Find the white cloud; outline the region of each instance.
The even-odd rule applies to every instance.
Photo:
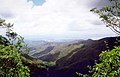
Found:
[[[33,8],[33,4],[30,0],[30,2],[27,2],[27,0],[2,0],[0,4],[0,8],[8,8],[5,10],[9,9],[14,15],[14,18],[10,19],[9,19],[6,21],[12,22],[16,25],[14,27],[15,31],[24,36],[28,39],[32,37],[37,38],[44,38],[48,39],[61,38],[82,38],[95,38],[114,35],[114,33],[108,29],[102,24],[100,25],[96,25],[95,23],[96,21],[100,21],[97,16],[92,13],[89,12],[90,8],[90,7],[86,6],[91,3],[91,1],[85,0],[46,0],[46,2],[41,6],[34,6]]]

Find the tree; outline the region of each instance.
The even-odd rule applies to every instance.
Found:
[[[100,54],[100,60],[101,62],[100,63],[96,63],[95,67],[94,65],[91,72],[93,73],[92,76],[93,77],[120,77],[120,47],[115,47],[115,49],[113,49],[110,51],[105,51]]]
[[[110,50],[112,51],[105,51],[100,54],[100,63],[96,63],[93,67],[92,69],[91,67],[91,72],[93,73],[92,76],[95,77],[120,77],[120,46],[116,47],[115,48],[115,49]],[[100,19],[102,19],[102,20],[106,25],[108,27],[113,31],[119,35],[120,33],[120,1],[118,0],[109,0],[110,4],[101,8],[101,9],[94,8],[90,11],[94,11],[93,12],[98,14]],[[119,44],[120,40],[117,40],[117,41]]]
[[[95,8],[91,9],[91,11],[98,14],[100,18],[101,20],[102,18],[102,20],[106,25],[106,27],[108,27],[113,31],[118,34],[120,34],[120,1],[118,0],[109,0],[110,4],[99,9]]]
[[[9,43],[9,42],[6,38],[1,35],[0,36],[0,44],[3,45],[8,45]]]
[[[79,73],[76,73],[80,76],[85,77],[120,77],[120,46],[118,47],[116,47],[110,51],[104,51],[99,55],[100,57],[100,63],[96,63],[93,67],[88,67],[90,68],[90,72],[92,75],[91,76],[87,75],[83,75]]]
[[[95,64],[92,68],[90,65],[89,69],[90,67],[90,71],[89,71],[91,75],[92,76],[86,75],[82,75],[84,74],[76,73],[80,76],[85,77],[120,77],[120,46],[116,47],[114,49],[106,51],[104,51],[99,55],[100,57],[100,62]],[[91,11],[98,14],[100,19],[102,19],[102,20],[106,25],[108,27],[113,31],[118,34],[120,34],[120,1],[118,0],[109,0],[110,4],[111,5],[104,6],[103,8],[99,9],[95,8],[91,9]],[[118,44],[120,41],[120,40],[117,40]]]
[[[0,77],[29,77],[29,72],[30,72],[27,66],[24,66],[22,63],[21,56],[18,49],[14,47],[11,45],[6,46],[2,45],[0,45]]]
[[[23,47],[26,46],[23,40],[23,37],[22,37],[12,30],[13,28],[13,24],[8,23],[8,25],[5,21],[5,20],[0,19],[0,26],[1,28],[5,28],[6,30],[6,37],[4,37],[0,35],[0,44],[1,42],[0,47],[0,77],[29,77],[30,75],[29,73],[30,71],[27,66],[25,66],[23,65],[21,56],[23,49]],[[25,52],[27,47],[25,48],[24,49],[26,49]],[[7,42],[8,44],[5,43]]]
[[[20,50],[18,51],[23,51],[23,48],[24,50],[25,48],[24,53],[28,53],[29,51],[29,50],[26,43],[24,42],[24,38],[16,33],[16,32],[13,31],[13,26],[14,24],[4,22],[6,21],[2,19],[0,19],[0,28],[5,28],[6,32],[5,31],[6,35],[6,39],[9,41],[10,45],[12,45],[16,47],[18,49]]]

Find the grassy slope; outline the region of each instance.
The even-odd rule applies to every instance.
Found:
[[[83,46],[83,44],[74,44],[74,43],[69,43],[67,44],[67,43],[63,43],[63,44],[57,44],[57,45],[54,45],[54,48],[50,49],[50,47],[52,47],[52,45],[47,45],[47,46],[45,46],[43,49],[38,50],[31,54],[34,57],[39,59],[41,59],[46,61],[55,61],[65,56],[73,51],[74,50],[78,48],[81,48]],[[47,49],[47,53],[44,54],[41,54],[43,52],[43,53],[46,52]],[[50,56],[51,56],[51,59],[50,59]],[[40,51],[43,50],[43,51]],[[48,50],[50,50],[48,51]],[[45,48],[46,48],[46,49]],[[48,48],[49,48],[49,49]],[[74,54],[75,54],[75,53]],[[49,60],[48,60],[49,59]]]

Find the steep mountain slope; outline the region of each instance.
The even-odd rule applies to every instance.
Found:
[[[59,60],[56,61],[57,69],[57,71],[58,69],[61,74],[62,72],[62,76],[59,76],[59,73],[56,74],[57,77],[76,77],[76,74],[75,74],[77,71],[83,73],[88,73],[88,69],[87,66],[90,65],[90,66],[94,65],[94,60],[97,60],[97,62],[99,58],[99,54],[103,51],[108,49],[112,49],[115,45],[116,46],[120,45],[120,43],[116,42],[116,39],[119,39],[120,41],[120,37],[107,37],[109,38],[105,38],[98,40],[89,40],[81,42],[79,42],[84,44],[85,45],[81,48],[79,48],[73,51],[76,52],[76,53],[71,56],[71,55],[73,52],[69,53],[68,55],[64,57],[59,59]],[[53,77],[55,77],[54,75]]]
[[[51,51],[51,47],[50,50],[48,53],[42,54],[44,56],[38,58],[41,59],[48,59],[46,60],[50,61],[52,60],[56,62],[56,66],[52,67],[49,68],[42,73],[43,74],[44,72],[44,76],[40,74],[42,70],[37,69],[36,73],[34,70],[34,75],[37,77],[79,77],[76,74],[76,72],[80,72],[84,74],[89,74],[88,71],[87,65],[88,67],[88,65],[93,66],[95,62],[95,59],[98,63],[99,61],[99,55],[102,51],[106,50],[111,49],[115,46],[116,46],[120,45],[120,43],[116,42],[116,40],[120,40],[120,37],[107,37],[109,38],[105,38],[98,40],[90,40],[92,39],[81,41],[75,42],[71,44],[70,43],[66,45],[62,44],[62,46],[59,45],[55,46]],[[63,53],[63,52],[67,53],[66,52],[68,53],[64,55],[65,56],[59,57],[61,53],[57,53],[58,52],[60,51]],[[54,51],[55,52],[56,52],[56,54],[52,54],[48,55],[49,53],[53,53],[53,49]],[[59,49],[61,50],[57,51],[55,51],[55,50]],[[55,59],[55,60],[52,59],[56,58]],[[40,53],[42,52],[37,52]],[[75,49],[74,47],[75,45]]]
[[[53,51],[54,46],[48,46],[46,49],[38,53],[33,54],[32,56],[35,56],[36,58],[41,57],[39,56],[49,53],[52,49]]]
[[[83,44],[78,44],[79,41],[72,41],[68,42],[49,42],[45,44],[41,44],[40,47],[37,48],[36,51],[33,52],[32,50],[32,53],[29,54],[35,58],[46,61],[55,61],[65,56],[77,48],[79,48],[83,46]],[[41,49],[38,49],[39,48]]]

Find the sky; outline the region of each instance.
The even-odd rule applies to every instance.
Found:
[[[16,32],[24,37],[29,40],[51,40],[70,39],[99,39],[104,37],[108,37],[115,36],[116,34],[106,27],[102,21],[100,20],[98,15],[91,12],[89,10],[95,7],[99,8],[109,3],[107,2],[109,1],[99,0],[0,0],[0,18],[5,19],[7,23],[8,22],[14,23],[14,31],[16,31]],[[0,31],[0,34],[4,33],[2,32],[4,31]]]

